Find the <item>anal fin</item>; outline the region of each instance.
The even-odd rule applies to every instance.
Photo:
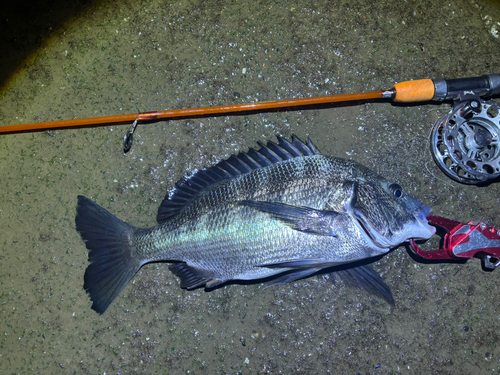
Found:
[[[182,288],[189,289],[193,289],[204,286],[208,288],[212,288],[224,282],[224,281],[218,278],[214,277],[214,275],[208,271],[191,266],[184,262],[180,262],[178,263],[174,263],[169,266],[170,271],[180,278],[181,283],[180,286]]]

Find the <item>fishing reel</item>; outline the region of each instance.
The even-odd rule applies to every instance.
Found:
[[[456,181],[467,184],[481,184],[500,177],[500,105],[494,102],[483,100],[480,96],[486,96],[484,90],[462,90],[443,94],[443,99],[453,99],[454,104],[449,113],[438,120],[431,132],[431,142],[430,147],[434,160],[444,173]],[[494,76],[495,80],[489,87],[495,86],[498,90],[498,78]],[[492,90],[486,94],[490,94],[495,90]]]
[[[485,101],[479,98],[473,98],[458,103],[449,113],[438,120],[431,132],[431,151],[435,161],[445,174],[457,181],[468,184],[478,184],[500,177],[500,106],[493,102]]]

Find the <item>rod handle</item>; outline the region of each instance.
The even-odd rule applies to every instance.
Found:
[[[477,77],[473,77],[454,79],[437,79],[433,80],[436,91],[433,100],[440,101],[454,99],[457,97],[468,95],[476,95],[482,97],[490,97],[500,95],[500,74],[490,74]]]
[[[422,79],[420,80],[406,81],[395,84],[392,88],[394,90],[395,94],[393,98],[393,101],[401,103],[409,103],[429,101],[434,98],[435,90],[434,82],[430,79]]]
[[[490,74],[477,77],[472,77],[446,80],[444,79],[426,79],[400,82],[394,85],[391,90],[392,94],[392,98],[394,102],[405,103],[452,100],[468,95],[473,95],[483,97],[492,97],[500,94],[500,74]]]

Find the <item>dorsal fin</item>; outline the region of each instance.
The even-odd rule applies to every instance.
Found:
[[[225,180],[231,179],[240,175],[245,174],[257,169],[266,167],[282,161],[294,158],[313,155],[320,155],[321,153],[313,144],[309,138],[307,144],[303,142],[293,134],[291,142],[278,135],[278,145],[270,141],[265,145],[258,141],[260,148],[257,150],[251,148],[246,152],[241,152],[217,163],[215,166],[196,171],[192,175],[184,177],[177,182],[173,190],[165,197],[158,210],[157,221],[160,224],[170,219],[176,215],[188,204],[201,194],[208,187]]]

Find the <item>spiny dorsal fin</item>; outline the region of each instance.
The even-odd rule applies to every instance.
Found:
[[[258,141],[260,148],[257,150],[251,148],[246,152],[241,152],[217,163],[215,166],[199,170],[189,176],[185,176],[177,182],[171,193],[169,193],[163,201],[158,210],[157,221],[160,224],[170,219],[179,213],[186,205],[205,191],[209,186],[267,166],[294,158],[322,154],[314,145],[309,138],[307,144],[303,142],[293,134],[291,142],[278,135],[278,145],[270,141],[265,145]]]

